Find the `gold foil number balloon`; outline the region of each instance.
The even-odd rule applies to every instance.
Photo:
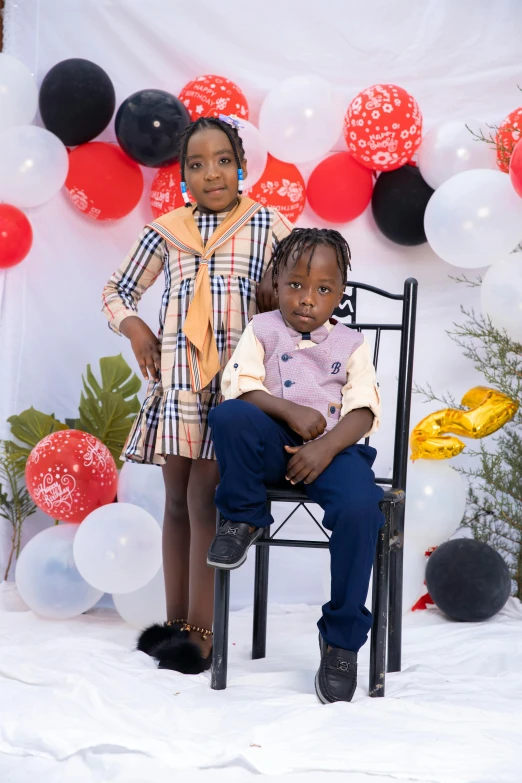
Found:
[[[411,459],[449,459],[462,452],[466,445],[456,435],[477,439],[485,437],[495,432],[512,419],[519,407],[518,403],[499,391],[478,385],[469,390],[462,399],[462,403],[468,410],[453,409],[449,408],[435,412],[422,419],[413,430],[410,439],[412,452]]]

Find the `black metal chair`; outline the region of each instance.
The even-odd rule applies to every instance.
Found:
[[[372,697],[385,696],[385,671],[400,671],[401,665],[403,550],[405,495],[408,455],[408,443],[417,296],[417,280],[410,278],[405,281],[403,294],[395,294],[361,283],[350,283],[335,314],[344,322],[348,316],[350,323],[346,326],[365,332],[375,332],[374,354],[373,361],[377,370],[382,332],[398,330],[401,334],[399,356],[396,418],[392,478],[376,478],[376,483],[387,488],[382,503],[385,521],[378,537],[373,572],[372,614],[374,618],[370,642],[370,663],[369,692]],[[268,527],[256,545],[252,659],[265,658],[266,648],[269,546],[327,548],[328,541],[295,540],[274,538],[299,506],[304,506],[328,540],[328,534],[305,505],[310,503],[305,492],[297,486],[267,487],[268,506],[275,501],[289,502],[298,505],[271,536]],[[215,569],[214,631],[211,688],[218,690],[226,688],[227,676],[230,570]],[[361,289],[385,298],[402,301],[402,318],[400,324],[391,323],[377,324],[357,323],[357,292]],[[222,519],[218,511],[218,527]]]

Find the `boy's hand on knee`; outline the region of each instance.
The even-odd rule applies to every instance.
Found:
[[[311,484],[326,468],[332,460],[335,454],[324,440],[320,440],[311,442],[301,446],[285,446],[285,449],[288,453],[293,455],[288,462],[285,478],[293,484],[296,484],[302,481],[306,484]]]

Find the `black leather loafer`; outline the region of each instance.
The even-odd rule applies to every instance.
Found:
[[[262,534],[264,528],[256,528],[250,532],[248,523],[225,521],[221,525],[209,549],[207,557],[207,564],[215,568],[232,570],[239,567],[245,562],[249,549]]]
[[[323,704],[344,701],[351,702],[357,685],[357,653],[339,648],[332,647],[328,650],[325,640],[320,635],[321,662],[315,680],[315,688],[317,696]]]

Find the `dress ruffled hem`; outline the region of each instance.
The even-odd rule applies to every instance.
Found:
[[[153,383],[128,436],[121,456],[122,460],[148,464],[164,465],[169,455],[185,457],[191,459],[215,459],[214,450],[208,419],[210,411],[222,401],[222,393],[181,391],[174,389],[164,391],[160,382]]]

